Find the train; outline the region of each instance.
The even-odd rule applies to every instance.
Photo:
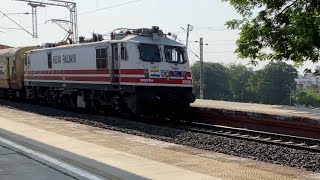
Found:
[[[169,38],[170,33],[166,34],[158,27],[154,26],[150,28],[140,28],[136,29],[122,28],[112,31],[110,40],[105,40],[100,36],[94,35],[90,41],[81,36],[78,43],[65,45],[48,44],[41,46],[22,47],[0,50],[0,96],[46,104],[55,107],[74,109],[84,108],[100,112],[109,112],[113,111],[142,116],[155,115],[183,115],[189,111],[190,104],[196,100],[192,90],[193,82],[186,46]]]

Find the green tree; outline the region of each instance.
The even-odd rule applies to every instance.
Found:
[[[205,99],[224,100],[228,100],[230,96],[229,80],[229,76],[227,68],[221,64],[217,63],[213,63],[205,62],[203,65],[204,97]],[[200,85],[200,63],[195,63],[191,68],[193,76],[194,84],[194,88],[195,94],[199,99]]]
[[[222,0],[230,3],[243,18],[231,20],[226,23],[230,29],[240,29],[240,37],[237,41],[237,48],[236,52],[240,58],[250,58],[253,63],[257,63],[257,60],[291,60],[299,64],[308,61],[316,62],[319,60],[320,50],[320,17],[320,2],[317,0]]]
[[[290,100],[291,94],[293,90],[295,82],[294,80],[298,75],[297,70],[293,66],[288,64],[284,62],[270,62],[265,68],[254,73],[251,77],[249,81],[249,86],[251,91],[255,93],[260,102],[266,104],[284,104],[288,105]]]
[[[295,103],[302,105],[304,105],[308,107],[320,107],[320,94],[318,93],[316,93],[311,90],[303,90],[305,91],[300,91],[298,92],[294,95],[294,99]]]
[[[249,102],[254,101],[254,97],[256,96],[252,96],[252,94],[249,90],[249,80],[253,73],[253,72],[247,70],[246,66],[245,66],[241,64],[230,64],[228,67],[229,74],[230,78],[230,90],[232,95],[231,99],[232,101],[241,102]]]

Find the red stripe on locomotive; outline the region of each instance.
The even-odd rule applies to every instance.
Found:
[[[31,80],[46,80],[50,81],[54,80],[67,81],[91,81],[106,82],[110,82],[111,80],[111,78],[109,77],[69,77],[53,76],[30,76],[25,78],[26,81]]]
[[[112,72],[109,70],[41,70],[39,71],[25,71],[25,73],[30,74],[109,74]],[[118,70],[115,70],[115,74],[122,74],[139,75],[143,75],[144,73],[144,69],[122,69]],[[191,77],[191,72],[185,72],[187,73],[187,77]]]

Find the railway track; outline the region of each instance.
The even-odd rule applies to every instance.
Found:
[[[230,127],[217,125],[208,124],[196,122],[192,122],[192,123],[180,120],[181,121],[163,120],[163,119],[158,122],[148,120],[144,121],[138,121],[132,119],[132,121],[146,123],[155,125],[171,127],[171,128],[189,131],[197,133],[220,136],[232,138],[237,139],[252,141],[265,144],[271,144],[291,148],[299,150],[307,150],[305,151],[320,153],[320,139],[315,139],[304,137],[294,136],[282,134],[272,133],[252,130],[241,128]],[[82,114],[87,114],[87,112],[79,112]],[[123,118],[123,116],[117,116],[115,117]],[[103,115],[102,113],[96,113],[99,115]],[[125,118],[129,118],[126,115]]]
[[[67,111],[55,108],[35,105],[28,103],[19,103],[0,99],[0,107],[29,112],[58,119],[101,128],[144,137],[191,147],[201,149],[247,158],[253,158],[261,161],[279,164],[292,167],[296,167],[306,169],[315,172],[320,172],[319,160],[320,160],[319,140],[306,138],[282,135],[236,128],[210,125],[211,124],[191,123],[187,123],[184,121],[174,121],[167,119],[157,118],[157,122],[148,119],[137,121],[137,118],[121,118],[105,116],[102,113],[94,114],[82,111],[78,112]]]
[[[216,125],[206,124],[194,122],[192,123],[188,123],[181,121],[179,125],[170,125],[170,127],[183,130],[190,131],[197,133],[212,135],[216,135],[226,137],[234,138],[244,140],[252,141],[260,143],[277,145],[280,146],[312,152],[320,153],[320,140],[316,139],[288,135],[251,130],[240,128],[236,128]]]

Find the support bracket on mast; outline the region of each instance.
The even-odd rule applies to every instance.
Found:
[[[39,1],[33,0],[14,0],[17,1],[27,2],[32,8],[32,17],[33,33],[33,37],[36,38],[38,37],[38,30],[37,25],[38,27],[37,20],[37,7],[56,6],[60,7],[64,7],[68,9],[70,14],[69,21],[69,25],[72,32],[71,38],[73,42],[78,42],[78,32],[77,13],[77,5],[76,3],[71,1],[55,0],[37,0]]]

